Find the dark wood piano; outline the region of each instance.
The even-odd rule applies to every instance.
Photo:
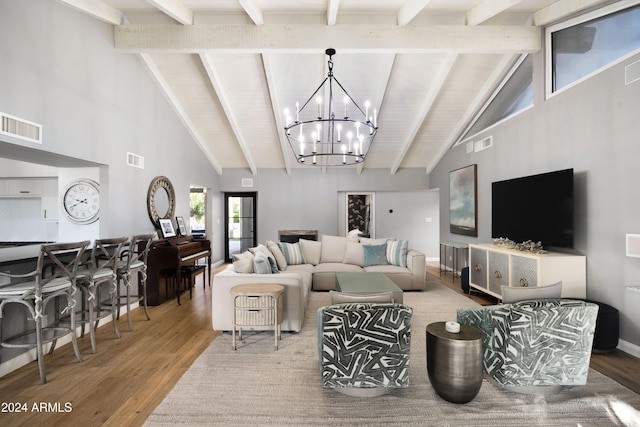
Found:
[[[195,240],[191,235],[182,237],[172,237],[152,242],[148,255],[147,264],[147,299],[148,305],[157,306],[175,295],[180,305],[181,279],[181,267],[194,265],[199,259],[207,258],[207,268],[204,273],[204,279],[207,284],[207,277],[211,277],[211,245],[209,240]]]

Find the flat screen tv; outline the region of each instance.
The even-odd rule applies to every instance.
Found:
[[[540,241],[544,248],[573,248],[574,232],[574,222],[573,169],[567,169],[497,182],[492,182],[492,238],[507,238],[518,243],[529,240],[536,242]]]

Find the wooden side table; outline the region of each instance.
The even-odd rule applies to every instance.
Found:
[[[233,349],[236,350],[236,326],[239,330],[239,339],[242,340],[242,326],[274,326],[274,331],[275,349],[278,350],[278,340],[280,337],[280,328],[282,320],[282,314],[284,286],[277,284],[246,284],[232,287],[230,291],[233,303],[232,342]]]

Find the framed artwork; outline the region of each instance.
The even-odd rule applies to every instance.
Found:
[[[472,236],[477,236],[477,165],[473,164],[450,172],[449,176],[450,204],[450,233]]]
[[[177,222],[178,231],[180,236],[186,236],[187,234],[187,232],[185,224],[183,217],[179,216],[177,217],[176,218],[176,224]]]
[[[346,237],[355,234],[361,237],[374,238],[375,223],[374,222],[374,193],[346,193]]]
[[[177,236],[176,235],[171,219],[166,219],[163,218],[159,219],[160,228],[162,232],[164,238],[173,237]]]

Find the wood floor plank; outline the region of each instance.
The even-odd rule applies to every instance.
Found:
[[[219,333],[211,329],[211,291],[208,286],[203,292],[201,274],[190,301],[187,292],[182,295],[180,307],[172,300],[156,307],[149,307],[151,321],[147,321],[142,309],[132,311],[133,331],[128,332],[126,315],[121,316],[118,323],[122,338],[116,340],[110,323],[99,328],[97,335],[98,353],[92,354],[88,335],[78,341],[84,361],[77,363],[70,345],[62,346],[45,359],[48,383],[40,386],[37,366],[34,362],[0,379],[0,402],[28,403],[29,410],[34,403],[72,403],[72,412],[46,412],[0,413],[0,425],[31,426],[45,423],[49,426],[83,425],[88,426],[136,426],[142,424],[196,359],[210,344]],[[640,360],[621,352],[608,355],[594,355],[591,366],[640,394]],[[440,277],[437,265],[429,263],[427,270],[429,280],[435,280],[461,293],[459,278],[452,282],[450,275]],[[496,303],[490,297],[476,292],[468,297],[482,304]]]

